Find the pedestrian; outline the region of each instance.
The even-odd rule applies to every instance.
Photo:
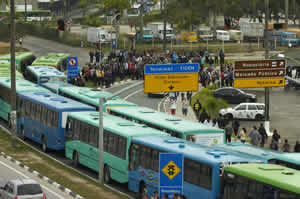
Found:
[[[285,152],[290,152],[290,146],[287,139],[286,138],[282,147],[282,151]]]
[[[278,133],[277,129],[274,129],[273,133],[272,140],[274,140],[277,146],[278,147],[276,147],[278,151],[280,148],[280,143],[281,139],[280,141],[280,135]]]
[[[251,144],[255,146],[258,146],[259,142],[260,144],[261,138],[261,137],[258,131],[257,132],[257,128],[258,127],[254,126],[253,127],[249,134]]]
[[[181,100],[182,102],[185,98],[185,93],[183,92],[181,92]]]
[[[267,142],[268,136],[265,129],[263,125],[263,123],[261,123],[259,128],[258,131],[261,137],[261,144],[260,142],[261,147],[264,147],[265,143]]]
[[[231,142],[231,138],[233,131],[232,127],[228,124],[225,128],[226,140],[227,143],[230,143]]]
[[[237,138],[239,129],[240,125],[240,122],[236,119],[234,119],[232,123],[232,127],[235,135]]]
[[[192,93],[193,92],[190,91],[186,92],[187,100],[189,101],[189,105],[191,105]]]
[[[246,141],[246,135],[247,131],[246,128],[243,127],[239,132],[238,136],[242,143],[245,143]]]
[[[98,64],[100,63],[100,52],[98,50],[95,52],[96,64]]]
[[[163,193],[162,195],[162,199],[168,199],[168,194],[167,193]]]
[[[178,199],[178,195],[175,191],[172,196],[173,199]]]
[[[201,113],[199,117],[199,122],[204,123],[209,117],[205,109],[201,112]]]
[[[158,192],[156,190],[154,193],[154,197],[151,197],[151,199],[159,199]]]
[[[90,59],[90,63],[93,63],[94,56],[94,52],[91,50],[89,53]]]
[[[223,115],[220,115],[218,119],[217,120],[217,121],[219,128],[224,129],[226,125],[225,124],[225,119]]]
[[[185,97],[182,102],[182,112],[184,116],[187,116],[188,110],[188,105],[189,107],[187,99]]]
[[[20,46],[22,46],[23,40],[22,36],[21,38],[20,36],[19,41]]]
[[[270,149],[277,151],[278,150],[278,146],[275,140],[273,138],[270,145]]]
[[[176,114],[176,104],[175,100],[172,100],[170,108],[171,110],[171,114],[174,115]]]
[[[202,106],[198,98],[196,102],[193,106],[193,109],[195,113],[197,118],[199,118],[200,111],[202,108]]]
[[[294,152],[295,152],[299,153],[300,151],[300,146],[299,141],[296,141],[296,143],[294,147]]]

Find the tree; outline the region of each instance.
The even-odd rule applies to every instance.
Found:
[[[121,12],[125,9],[127,9],[131,7],[129,0],[103,0],[104,10],[106,11],[115,10],[115,13],[123,13]]]
[[[79,0],[76,5],[76,7],[82,9],[82,13],[84,17],[85,16],[87,11],[88,11],[88,9],[90,5],[90,0]]]

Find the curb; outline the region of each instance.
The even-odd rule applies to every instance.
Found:
[[[63,192],[67,193],[67,194],[76,199],[84,199],[83,197],[75,193],[69,189],[53,181],[45,176],[42,175],[38,172],[32,169],[20,162],[14,159],[10,156],[6,155],[3,151],[2,153],[1,151],[0,156],[2,156],[6,159],[10,160],[13,163],[17,165],[27,171],[33,174],[45,182],[49,184],[54,186],[59,189]]]

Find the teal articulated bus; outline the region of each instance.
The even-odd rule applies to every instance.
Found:
[[[196,143],[205,145],[220,144],[225,144],[225,137],[224,130],[219,128],[213,127],[189,120],[188,120],[154,110],[149,108],[137,106],[127,107],[115,107],[110,109],[110,113],[113,115],[124,118],[128,120],[143,124],[155,129],[163,131],[170,134],[171,136],[180,138],[195,142]]]
[[[102,98],[106,98],[112,96],[112,93],[109,92],[96,89],[79,87],[75,86],[75,87],[66,86],[59,88],[58,94],[65,97],[78,101],[82,103],[90,105],[94,107],[98,110],[99,106],[99,99]],[[137,105],[128,101],[121,99],[119,99],[121,98],[116,96],[104,103],[104,110],[105,112],[109,112],[111,108],[116,107],[124,107],[137,106]]]
[[[127,120],[104,113],[103,120],[104,136],[103,140],[104,144],[104,179],[106,183],[109,183],[111,179],[121,183],[128,183],[128,173],[129,157],[128,150],[131,143],[131,139],[135,137],[151,135],[154,136],[168,136],[168,134],[148,127],[144,125],[137,124]],[[66,133],[65,132],[66,137],[65,154],[67,158],[73,160],[74,165],[83,165],[97,172],[99,171],[99,152],[98,148],[99,124],[99,112],[79,112],[77,113],[72,113],[68,114]]]

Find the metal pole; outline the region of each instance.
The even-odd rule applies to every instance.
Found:
[[[285,20],[286,30],[288,28],[288,24],[289,10],[289,0],[285,0]]]
[[[167,7],[168,1],[166,0],[164,0],[164,25],[163,40],[163,49],[165,52],[166,48],[166,40],[167,38],[166,39],[167,20],[168,13],[167,8],[168,10],[168,5]]]
[[[144,12],[144,0],[142,0],[142,2],[140,8],[140,41],[143,41],[143,37],[144,33],[143,35],[144,22],[143,18]]]
[[[27,22],[27,0],[25,0],[25,22]]]
[[[16,150],[16,124],[16,75],[15,56],[15,9],[15,2],[14,0],[10,0],[10,42],[11,66],[11,99],[10,97],[11,103],[11,109],[10,118],[12,134],[12,146],[13,150]]]
[[[103,148],[103,134],[104,130],[103,125],[103,104],[105,103],[105,99],[101,98],[99,98],[99,135],[98,140],[99,158],[99,166],[98,179],[100,184],[103,184],[104,180],[103,179],[103,170],[104,172],[103,165],[104,165],[103,158],[104,149]]]
[[[265,59],[268,59],[269,57],[269,35],[268,31],[269,21],[269,0],[265,0],[265,42]],[[269,95],[270,91],[269,87],[266,87],[265,90],[265,124],[265,128],[267,132],[270,132],[269,110],[270,102]]]

